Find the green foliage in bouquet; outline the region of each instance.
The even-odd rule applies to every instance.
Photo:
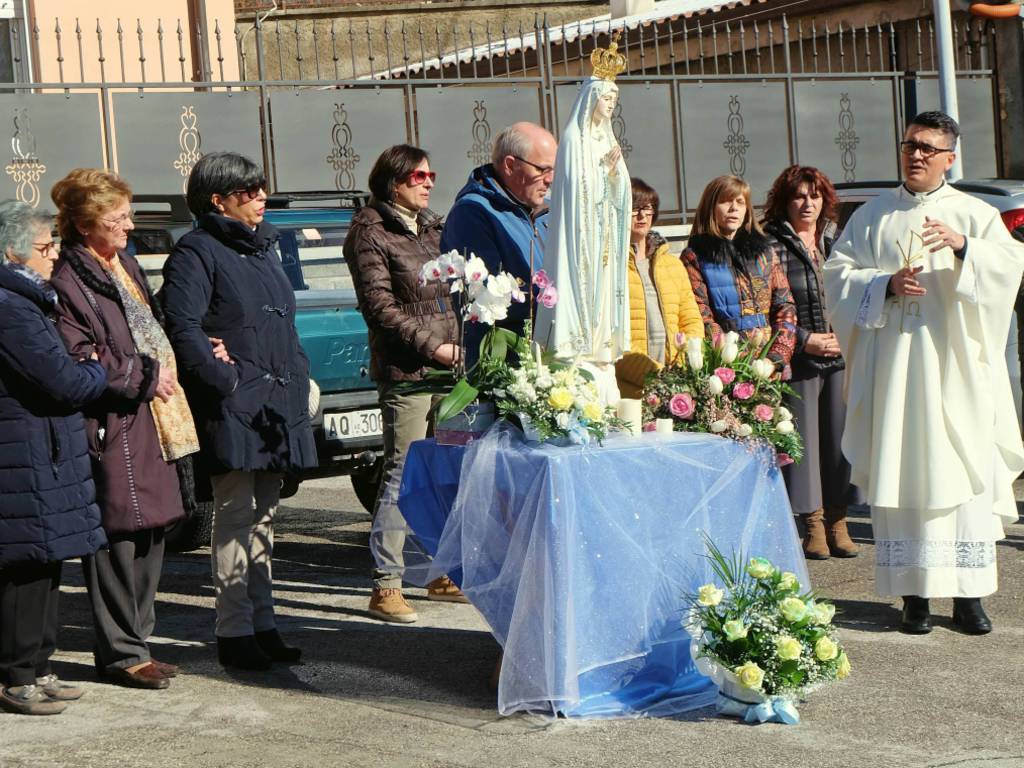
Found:
[[[803,592],[795,574],[781,571],[765,558],[757,557],[747,560],[741,553],[728,558],[708,539],[708,557],[719,584],[707,583],[686,598],[691,606],[687,629],[697,640],[700,654],[734,674],[742,686],[767,694],[796,698],[822,683],[846,678],[851,670],[849,659],[837,641],[832,623],[835,609],[831,603],[817,598],[813,592]]]
[[[539,440],[563,438],[575,444],[586,444],[593,440],[602,441],[610,428],[623,426],[612,408],[603,406],[590,373],[571,364],[560,362],[547,352],[541,353],[539,346],[530,343],[531,329],[528,322],[525,338],[517,337],[513,350],[516,363],[495,371],[488,392],[496,404],[499,415],[520,422],[524,431]]]
[[[776,377],[774,363],[766,357],[774,337],[762,345],[760,337],[741,341],[737,333],[729,332],[715,343],[703,338],[686,339],[681,333],[676,338],[676,354],[663,368],[648,375],[642,398],[645,423],[660,418],[672,418],[675,431],[705,432],[740,440],[761,440],[774,446],[780,466],[803,459],[803,441],[795,426],[792,413],[782,405],[783,395],[793,394],[793,389]]]

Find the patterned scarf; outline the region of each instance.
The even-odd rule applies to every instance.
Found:
[[[25,265],[15,261],[11,260],[6,263],[9,269],[38,287],[42,292],[47,301],[48,301],[56,307],[58,303],[58,297],[56,292],[48,280],[34,270]]]
[[[169,369],[177,379],[177,365],[171,345],[141,290],[124,268],[117,256],[109,261],[95,255],[97,261],[110,277],[119,295],[133,340],[138,351],[157,360],[161,367]],[[155,397],[149,404],[157,429],[164,460],[170,462],[199,451],[199,445],[195,424],[183,391],[180,386],[167,402]]]

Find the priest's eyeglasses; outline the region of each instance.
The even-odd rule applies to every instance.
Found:
[[[911,156],[920,151],[923,158],[930,159],[942,153],[954,152],[954,148],[941,148],[925,143],[907,140],[900,143],[900,147],[901,151],[904,155]]]

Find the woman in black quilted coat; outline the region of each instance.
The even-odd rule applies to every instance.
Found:
[[[56,646],[59,586],[62,560],[92,554],[107,544],[96,502],[83,418],[77,409],[101,396],[108,385],[105,371],[97,361],[71,359],[51,320],[58,297],[48,281],[57,257],[49,216],[17,201],[0,202],[0,687],[0,708],[14,713],[38,715],[57,714],[83,692],[60,682],[50,669],[49,659]]]

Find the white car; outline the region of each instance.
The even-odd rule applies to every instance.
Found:
[[[1008,229],[1015,238],[1024,242],[1024,181],[1016,180],[983,179],[953,182],[953,187],[988,203],[997,209]],[[1024,297],[1019,293],[1014,317],[1012,321],[1006,349],[1006,360],[1010,375],[1018,422],[1022,421],[1022,394],[1021,371],[1022,332],[1024,328]],[[844,226],[856,208],[886,190],[897,186],[901,182],[895,181],[839,183],[835,185],[840,200],[839,223],[840,229]]]

